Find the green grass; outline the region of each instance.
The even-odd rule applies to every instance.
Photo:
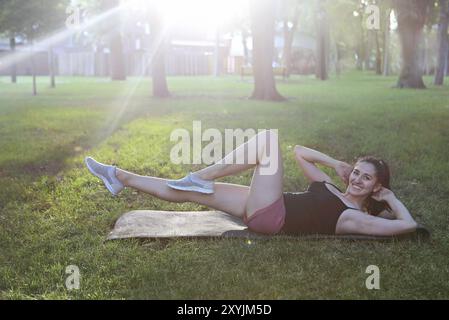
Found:
[[[334,298],[364,299],[449,298],[449,239],[447,193],[449,189],[449,86],[421,91],[392,89],[395,78],[382,78],[366,73],[350,73],[324,83],[308,77],[296,77],[286,82],[278,82],[278,90],[290,99],[282,104],[246,100],[253,85],[233,77],[169,78],[169,86],[176,97],[166,100],[152,99],[148,79],[141,82],[132,79],[126,83],[112,83],[104,79],[62,78],[56,89],[48,89],[48,79],[39,78],[39,96],[31,97],[30,79],[22,78],[16,86],[9,83],[7,78],[0,78],[0,299],[97,299],[101,298],[174,299],[279,299]],[[141,174],[175,177],[200,166],[175,166],[170,162],[169,152],[173,144],[169,140],[170,132],[176,128],[192,129],[192,120],[202,120],[202,128],[279,128],[285,166],[285,191],[303,190],[308,184],[297,168],[292,155],[292,145],[301,144],[316,148],[342,160],[351,161],[360,155],[373,154],[381,156],[390,163],[393,176],[392,189],[407,206],[417,220],[433,230],[433,239],[430,243],[404,242],[388,243],[286,240],[275,239],[248,242],[239,239],[138,241],[134,240],[104,242],[112,223],[124,212],[135,209],[174,210],[201,210],[206,208],[193,204],[171,204],[132,190],[125,190],[121,197],[114,199],[82,165],[83,156],[89,155]],[[81,290],[69,291],[65,289],[65,267],[76,264],[81,270]],[[381,274],[381,290],[367,290],[365,269],[372,264],[379,266]],[[248,184],[252,174],[248,172],[222,181]]]

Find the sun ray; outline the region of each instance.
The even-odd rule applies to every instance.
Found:
[[[42,39],[38,39],[32,44],[25,46],[23,52],[16,52],[5,55],[4,57],[0,59],[0,70],[5,70],[9,68],[13,65],[19,63],[24,60],[29,59],[33,54],[32,47],[36,46],[43,49],[48,49],[52,46],[80,32],[82,32],[91,27],[107,19],[116,14],[128,6],[125,4],[110,9],[90,19],[76,28],[68,28],[66,27],[61,30],[57,31],[52,35],[46,37]]]
[[[131,100],[134,95],[136,90],[143,80],[145,76],[145,72],[151,64],[158,49],[164,40],[169,31],[170,26],[168,24],[164,24],[162,31],[160,32],[158,36],[154,41],[149,52],[148,57],[144,62],[144,72],[138,76],[137,80],[133,80],[125,95],[115,100],[116,101],[111,104],[120,106],[112,112],[111,115],[107,121],[109,124],[106,133],[109,137],[117,128],[119,123],[128,107]]]

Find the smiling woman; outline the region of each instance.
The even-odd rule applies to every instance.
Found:
[[[346,163],[334,159],[320,152],[301,146],[296,146],[295,153],[297,161],[307,178],[312,182],[307,193],[295,194],[289,194],[285,201],[287,210],[286,225],[289,232],[314,229],[320,233],[351,234],[363,234],[385,236],[407,233],[416,230],[417,224],[405,206],[401,203],[390,189],[390,173],[388,165],[382,160],[370,156],[359,158],[354,167]],[[317,167],[315,163],[334,168],[347,187],[344,193],[332,184],[331,178]],[[310,209],[304,209],[307,205]],[[297,212],[304,212],[302,215]]]
[[[295,147],[295,157],[304,174],[311,182],[306,192],[283,192],[283,162],[276,129],[260,132],[209,167],[193,172],[179,180],[167,180],[159,177],[143,176],[101,163],[89,157],[84,162],[91,173],[102,180],[108,190],[116,196],[127,186],[170,202],[194,202],[229,214],[242,219],[251,231],[271,235],[280,233],[293,235],[302,234],[354,234],[376,236],[392,236],[416,231],[417,224],[405,207],[389,189],[389,171],[386,164],[374,158],[361,158],[354,167],[315,150],[300,146]],[[216,179],[240,173],[249,169],[255,169],[250,186],[214,182]],[[334,168],[339,176],[345,181],[347,188],[345,194],[333,184],[331,178],[317,167],[315,163]],[[395,219],[391,220],[375,216],[389,208]],[[266,173],[263,169],[276,163],[275,170]],[[371,206],[369,201],[380,202],[380,208]],[[266,150],[270,150],[270,156],[266,155]],[[277,151],[272,153],[272,148]]]

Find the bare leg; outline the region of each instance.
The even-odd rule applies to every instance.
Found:
[[[283,163],[280,149],[278,145],[277,136],[272,134],[269,143],[276,143],[277,152],[277,159],[270,159],[270,161],[277,161],[276,171],[272,174],[264,174],[263,169],[265,165],[259,163],[254,172],[250,187],[250,192],[247,200],[246,209],[246,216],[249,218],[257,211],[270,205],[283,196]],[[268,160],[262,159],[262,163],[267,163]]]
[[[268,206],[280,198],[283,193],[283,163],[277,134],[272,131],[263,131],[237,148],[223,159],[211,166],[196,172],[197,175],[204,179],[211,180],[221,177],[234,174],[250,168],[256,166],[251,183],[250,190],[246,205],[246,214],[248,218],[250,217],[258,210]],[[245,162],[245,155],[248,155],[248,150],[251,152],[256,152],[256,164],[249,164]],[[244,163],[246,164],[225,164],[227,163]],[[270,152],[269,156],[267,153],[268,149]]]
[[[232,175],[252,168],[261,163],[262,159],[264,159],[264,155],[269,148],[267,148],[269,141],[273,135],[273,131],[262,131],[250,139],[245,143],[239,146],[215,164],[195,172],[196,175],[205,180],[214,180],[226,176]],[[252,157],[251,161],[248,157]]]
[[[166,185],[167,180],[162,178],[142,176],[125,171],[117,168],[116,173],[118,178],[125,186],[134,188],[152,195],[160,199],[172,202],[192,202],[207,206],[230,214],[237,217],[242,218],[245,212],[246,203],[249,193],[249,187],[240,185],[223,183],[215,183],[215,190],[214,194],[209,195],[193,192],[178,191],[171,188]]]
[[[230,214],[242,218],[245,214],[249,217],[258,210],[271,204],[281,197],[283,189],[283,170],[282,159],[278,145],[278,136],[271,131],[262,138],[257,140],[258,135],[254,137],[228,155],[220,162],[202,170],[198,171],[199,177],[211,179],[237,173],[257,165],[250,187],[232,184],[222,183],[215,183],[215,191],[212,195],[174,190],[166,185],[167,180],[161,178],[142,176],[138,175],[118,169],[116,170],[117,178],[126,186],[131,187],[142,191],[164,200],[174,202],[193,202],[207,206]],[[231,156],[235,159],[243,159],[237,157],[244,157],[247,150],[251,143],[260,143],[259,148],[252,150],[258,150],[257,155],[256,164],[225,164],[224,159]],[[275,144],[277,155],[277,159],[270,159],[266,154],[266,149],[272,151],[272,144]],[[269,161],[277,161],[276,171],[271,174],[266,174],[261,171],[274,164]]]

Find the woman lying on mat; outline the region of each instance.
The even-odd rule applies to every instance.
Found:
[[[241,218],[251,231],[267,234],[354,234],[386,236],[401,234],[416,231],[417,225],[407,209],[389,189],[390,174],[388,166],[384,161],[371,157],[360,158],[353,167],[344,162],[336,160],[320,152],[301,146],[296,146],[294,150],[297,162],[311,183],[306,192],[289,193],[283,192],[283,167],[277,134],[272,131],[263,131],[238,147],[215,164],[193,173],[180,180],[171,180],[134,174],[115,167],[102,164],[89,157],[84,160],[90,172],[102,179],[109,191],[116,196],[124,187],[131,187],[167,201],[176,202],[193,202],[213,208]],[[250,186],[214,182],[215,179],[235,174],[251,168],[255,168]],[[315,163],[334,168],[347,187],[344,193],[332,183],[331,178],[317,167]],[[255,160],[250,163],[244,156],[252,149]],[[276,164],[274,172],[267,173],[269,166],[273,167],[273,160]],[[265,153],[269,149],[272,160]]]

